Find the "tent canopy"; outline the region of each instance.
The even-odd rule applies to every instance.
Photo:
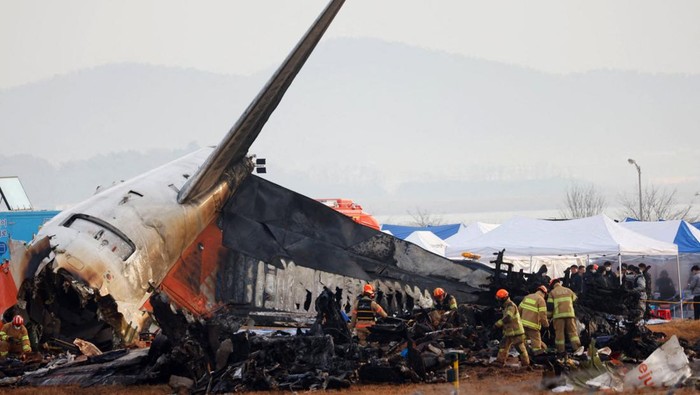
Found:
[[[671,220],[667,221],[653,221],[649,222],[635,221],[624,222],[619,225],[651,238],[676,244],[678,247],[678,253],[700,253],[700,230],[683,220]]]
[[[399,225],[384,224],[380,227],[382,231],[390,231],[395,237],[406,240],[407,237],[412,233],[416,231],[428,231],[433,233],[441,239],[443,240],[457,233],[461,225],[458,223],[456,224],[441,225],[420,227]]]
[[[448,245],[446,252],[446,257],[461,257],[462,252],[468,251],[462,247],[468,242],[498,227],[500,224],[492,224],[480,222],[476,222],[460,226],[458,232],[444,240]]]
[[[529,256],[586,255],[678,255],[678,249],[675,244],[650,238],[623,227],[605,215],[600,215],[592,217],[562,221],[553,221],[514,217],[493,230],[467,242],[462,246],[466,251],[482,255],[489,255],[505,248],[507,255]]]
[[[433,253],[441,256],[445,256],[445,250],[447,246],[446,242],[438,237],[433,233],[429,231],[415,231],[408,236],[405,240],[412,243],[417,245],[422,248]]]

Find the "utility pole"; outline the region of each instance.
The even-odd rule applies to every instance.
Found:
[[[644,220],[642,209],[643,205],[642,204],[642,197],[641,176],[641,168],[638,164],[634,159],[628,159],[628,163],[629,163],[635,166],[638,173],[638,179],[639,201],[639,210],[638,214],[639,216],[639,220],[642,221]]]

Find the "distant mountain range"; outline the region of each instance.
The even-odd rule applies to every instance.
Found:
[[[612,202],[619,193],[634,192],[636,176],[625,160],[633,156],[641,164],[645,181],[678,189],[680,196],[700,190],[696,159],[700,156],[700,77],[695,75],[655,75],[613,71],[596,71],[583,74],[555,75],[519,67],[369,39],[337,39],[321,43],[250,151],[268,159],[268,179],[311,197],[351,197],[380,215],[397,215],[418,207],[437,213],[479,211],[544,210],[561,206],[566,186],[573,182],[590,182],[600,186]],[[19,175],[36,207],[48,208],[69,205],[89,196],[97,186],[133,176],[201,146],[217,144],[268,78],[270,70],[250,76],[219,75],[195,70],[136,64],[113,64],[80,71],[0,92],[0,129],[3,139],[0,155],[0,175]]]

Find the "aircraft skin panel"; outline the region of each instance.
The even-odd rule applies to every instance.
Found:
[[[216,271],[220,262],[225,262],[228,250],[222,246],[221,240],[222,235],[220,230],[213,221],[183,253],[176,263],[162,281],[160,287],[180,307],[197,315],[206,315],[221,304],[216,296],[217,290]]]
[[[278,267],[221,246],[222,232],[213,222],[184,253],[182,259],[176,263],[161,284],[162,291],[168,295],[172,304],[199,317],[209,316],[224,305],[236,305],[245,314],[249,314],[256,323],[266,325],[282,325],[290,323],[310,323],[317,315],[311,302],[327,287],[334,290],[339,287],[344,290],[343,306],[349,311],[366,281],[297,265],[292,261],[280,259]],[[428,307],[433,303],[429,291],[390,280],[374,280],[373,283],[377,289],[384,307],[389,313],[410,310],[415,306]]]
[[[200,170],[188,181],[179,194],[178,201],[184,203],[206,193],[225,178],[232,165],[242,159],[279,103],[294,79],[306,61],[343,4],[345,0],[332,0],[316,20],[264,87],[258,94],[204,164]]]
[[[249,257],[255,258],[281,269],[280,261],[293,262],[297,266],[365,281],[378,280],[391,280],[424,288],[440,286],[451,291],[463,302],[476,301],[480,298],[480,286],[489,284],[490,270],[479,270],[454,263],[442,257],[426,251],[416,246],[355,222],[348,217],[318,202],[251,174],[242,184],[237,191],[227,202],[222,213],[223,244],[232,250]]]
[[[101,295],[111,295],[116,301],[126,320],[136,322],[142,319],[139,309],[146,297],[149,283],[159,284],[187,246],[213,221],[231,192],[227,183],[220,184],[213,193],[183,206],[177,202],[177,191],[186,181],[185,175],[193,174],[212,150],[206,148],[135,178],[99,192],[84,202],[61,213],[44,225],[37,235],[37,240],[45,236],[51,236],[51,245],[54,250],[53,270],[63,269],[97,289]],[[133,245],[133,251],[128,257],[120,256],[112,251],[116,247],[112,240],[96,234],[94,229],[103,229],[89,221],[93,219],[106,223],[123,234]],[[86,216],[85,224],[78,228],[69,221],[76,216]],[[244,171],[248,175],[253,165],[247,161]]]

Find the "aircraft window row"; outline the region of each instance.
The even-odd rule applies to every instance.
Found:
[[[97,218],[82,214],[76,214],[62,225],[68,228],[73,229],[86,234],[98,241],[103,248],[107,248],[118,256],[125,261],[135,250],[135,246],[132,241],[121,232],[110,224]]]

